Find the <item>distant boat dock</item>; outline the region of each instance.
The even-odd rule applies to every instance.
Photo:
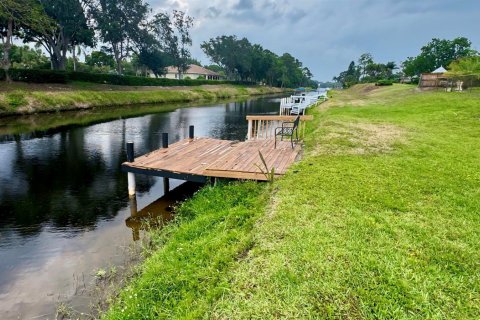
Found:
[[[327,90],[324,91],[298,92],[291,96],[281,99],[280,108],[279,115],[303,115],[308,108],[316,104],[320,101],[325,101],[328,99],[327,94]]]

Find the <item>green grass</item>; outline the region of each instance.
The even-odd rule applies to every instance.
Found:
[[[226,85],[193,87],[184,89],[158,89],[154,88],[140,89],[110,86],[105,86],[104,90],[94,89],[83,83],[75,83],[71,85],[57,85],[53,90],[45,86],[33,86],[31,91],[28,85],[23,84],[19,85],[15,84],[11,85],[11,90],[0,91],[0,116],[29,114],[43,112],[79,110],[97,107],[109,107],[148,104],[175,103],[232,98],[237,97],[267,94],[282,93],[284,89],[263,87],[250,87]]]
[[[266,203],[266,198],[262,197],[264,186],[253,183],[237,183],[214,188],[207,187],[200,191],[193,200],[186,202],[179,210],[179,217],[176,221],[161,232],[153,233],[153,243],[159,250],[141,266],[142,275],[123,291],[120,299],[111,310],[108,318],[151,319],[185,317],[199,317],[210,310],[212,304],[220,298],[228,287],[226,276],[252,245],[252,228],[257,217],[262,214]]]
[[[266,185],[238,184],[206,189],[185,204],[187,218],[165,233],[160,232],[162,243],[141,268],[142,272],[106,315],[105,319],[170,318],[271,319],[275,318],[460,319],[478,319],[480,315],[480,110],[478,90],[461,93],[421,92],[410,86],[375,87],[363,85],[344,91],[333,92],[333,99],[314,110],[315,119],[308,127],[305,158],[293,167],[286,176],[273,184],[274,194]],[[239,223],[236,218],[239,211],[248,223]],[[142,299],[132,300],[136,293]],[[127,310],[136,314],[127,317]]]

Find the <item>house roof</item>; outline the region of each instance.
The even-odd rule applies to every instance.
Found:
[[[438,68],[431,73],[444,73],[448,71],[442,66]]]
[[[197,65],[193,64],[189,65],[187,70],[184,74],[186,75],[191,74],[198,74],[216,76],[220,76],[220,74],[205,68]],[[178,68],[176,67],[171,66],[167,68],[167,73],[178,73]]]

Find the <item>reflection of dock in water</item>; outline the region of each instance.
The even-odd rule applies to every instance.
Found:
[[[174,218],[174,208],[177,203],[185,200],[193,195],[199,188],[201,184],[187,182],[174,189],[155,201],[151,203],[141,210],[137,212],[137,207],[136,198],[132,198],[130,202],[131,216],[125,220],[126,226],[132,229],[134,242],[140,239],[140,230],[147,230],[150,228],[160,228],[170,221]]]

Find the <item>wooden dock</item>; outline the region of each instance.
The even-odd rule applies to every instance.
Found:
[[[201,183],[211,182],[217,178],[266,181],[270,178],[266,173],[274,169],[274,178],[284,175],[289,167],[295,162],[301,150],[301,141],[297,141],[293,148],[289,138],[285,141],[277,140],[275,149],[275,128],[280,127],[287,122],[292,125],[297,116],[284,116],[259,115],[255,116],[247,116],[248,125],[247,140],[243,142],[194,137],[194,126],[189,126],[189,138],[168,146],[168,133],[162,133],[162,148],[139,157],[135,159],[133,142],[127,142],[127,162],[122,164],[122,170],[128,173],[128,191],[131,198],[135,197],[136,191],[135,174],[163,177],[165,194],[170,191],[169,178]],[[311,121],[313,116],[300,116],[300,122],[295,131],[295,137],[302,141],[306,121]],[[260,152],[266,163],[266,168],[261,159]]]
[[[258,152],[263,155],[269,169],[275,168],[275,176],[284,175],[288,168],[293,164],[301,149],[299,144],[292,149],[289,141],[277,141],[277,148],[274,148],[274,140],[250,140],[243,142],[239,142],[206,138],[195,138],[180,141],[169,146],[136,158],[133,162],[126,162],[121,166],[124,171],[135,174],[141,174],[199,182],[206,182],[213,178],[225,178],[266,181],[266,177],[257,166],[264,168]]]

